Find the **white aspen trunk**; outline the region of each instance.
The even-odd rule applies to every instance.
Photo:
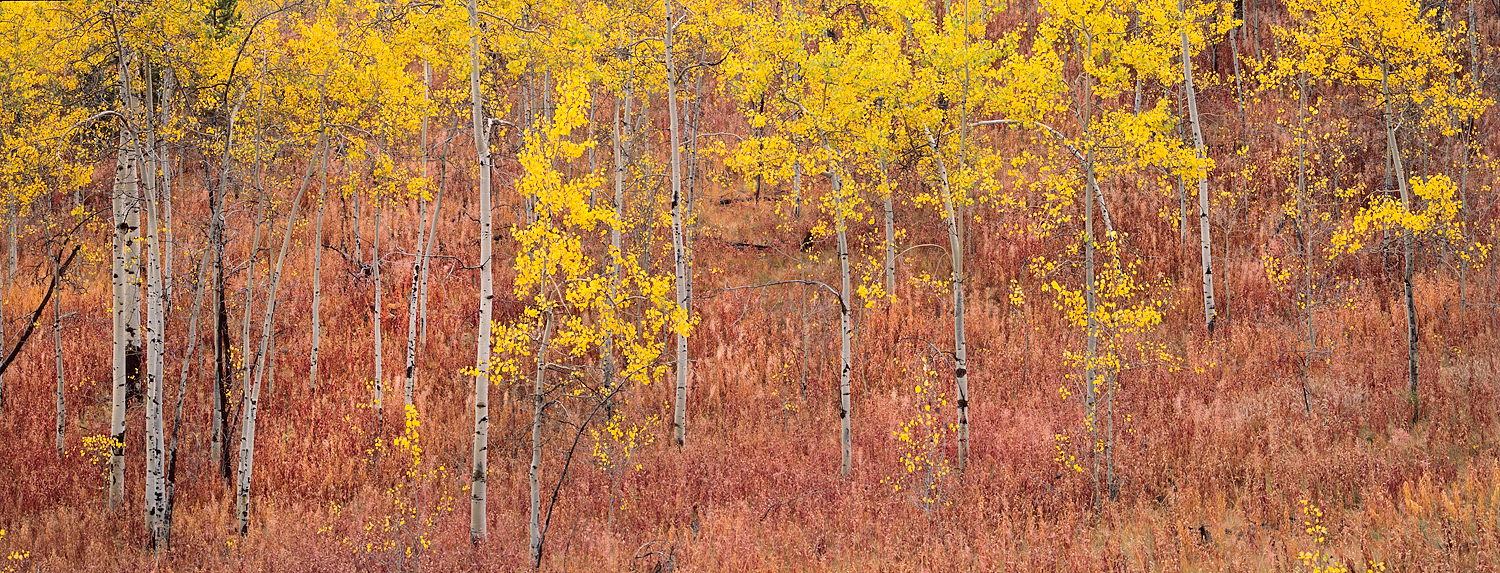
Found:
[[[259,257],[259,241],[261,237],[261,227],[263,223],[269,225],[266,212],[268,200],[263,184],[264,180],[265,162],[261,152],[263,130],[259,119],[257,119],[254,149],[257,164],[255,180],[257,208],[257,214],[253,222],[252,242],[247,263],[242,324],[241,350],[240,359],[243,363],[240,375],[241,380],[248,382],[254,367],[260,358],[251,354],[251,328],[256,261]],[[263,92],[261,98],[261,111],[263,111]],[[248,390],[248,386],[242,385],[242,389]]]
[[[114,233],[112,244],[112,400],[110,482],[110,510],[118,509],[123,501],[124,449],[128,367],[127,360],[133,340],[129,328],[135,301],[130,288],[136,274],[135,266],[129,262],[135,259],[131,211],[137,206],[138,184],[137,166],[129,152],[133,148],[130,121],[122,120],[117,153],[117,165],[112,194],[112,213]],[[120,60],[120,89],[122,96],[130,91],[129,69],[133,53],[121,43]]]
[[[687,261],[684,231],[684,200],[682,186],[682,167],[678,110],[676,98],[676,68],[673,53],[673,36],[674,32],[672,0],[663,0],[666,19],[666,30],[664,36],[664,57],[667,79],[667,98],[671,155],[671,197],[673,246],[677,303],[679,318],[684,324],[676,325],[676,355],[674,364],[676,379],[673,430],[673,442],[680,447],[685,444],[685,436],[687,389],[690,365],[688,354],[687,328],[691,313],[687,274],[691,272]]]
[[[961,474],[966,470],[969,446],[968,383],[964,288],[965,282],[961,214],[950,183],[950,178],[937,141],[928,129],[924,127],[933,156],[938,167],[949,237],[951,262],[951,287],[953,292],[955,345],[954,350],[954,371],[957,390],[957,397],[959,453],[958,470]]]
[[[480,304],[476,356],[476,374],[474,378],[474,418],[471,489],[471,541],[477,543],[487,536],[486,501],[488,438],[489,425],[488,400],[493,289],[492,262],[492,225],[490,155],[480,78],[478,0],[468,0],[470,35],[471,72],[470,76],[472,129],[479,166],[480,258]]]
[[[434,208],[428,233],[427,245],[417,245],[422,249],[422,265],[420,275],[418,313],[420,340],[419,344],[425,349],[427,338],[427,284],[433,239],[436,234],[436,227],[440,220],[440,210],[442,189],[444,184],[445,166],[440,169]],[[430,159],[430,147],[428,141],[428,123],[430,118],[424,115],[423,132],[423,176],[427,178]],[[424,97],[430,98],[431,76],[430,62],[424,59],[423,63],[424,81]],[[443,159],[446,159],[446,147]]]
[[[1202,281],[1204,318],[1207,332],[1212,336],[1216,323],[1216,314],[1212,265],[1212,255],[1209,213],[1209,196],[1207,174],[1200,174],[1198,196],[1201,257],[1200,261]],[[1190,45],[1187,33],[1183,31],[1180,36],[1181,40],[1181,55],[1187,104],[1197,157],[1201,160],[1206,157],[1196,98],[1190,52]],[[1179,10],[1183,5],[1179,0]]]
[[[836,229],[841,282],[840,301],[840,340],[841,344],[840,389],[840,432],[841,454],[840,474],[847,477],[852,469],[851,392],[851,346],[853,329],[849,299],[852,293],[849,263],[849,253],[844,209],[846,204],[843,195],[843,185],[837,166],[831,166],[831,171],[836,214]]]
[[[327,185],[328,153],[324,153],[320,161],[319,178],[318,205],[315,224],[315,233],[311,248],[313,252],[312,286],[313,292],[311,304],[311,347],[309,361],[309,388],[314,391],[318,390],[321,340],[321,259],[324,215],[327,203],[326,198]]]
[[[175,474],[178,446],[178,439],[181,432],[183,412],[187,383],[193,364],[192,357],[197,348],[198,336],[198,319],[204,296],[204,281],[209,265],[209,251],[205,250],[199,265],[199,271],[193,286],[194,300],[189,320],[188,345],[182,359],[172,434],[171,444],[168,451],[167,464],[166,502],[163,522],[164,538],[170,543],[175,495]]]
[[[885,248],[884,275],[887,300],[892,302],[895,298],[896,284],[895,285],[896,245],[894,218],[894,207],[893,202],[894,188],[889,179],[889,174],[886,161],[882,159],[880,163],[882,180],[884,184],[883,202]]]
[[[417,347],[418,309],[421,281],[427,262],[424,242],[427,222],[425,198],[417,197],[418,209],[418,223],[416,244],[418,255],[413,267],[409,297],[406,360],[404,375],[404,393],[405,405],[413,405],[414,383],[414,373]],[[423,180],[428,179],[428,138],[429,118],[424,111],[421,132],[421,169]],[[424,98],[427,97],[426,90],[430,80],[430,70],[428,62],[423,58],[424,76]],[[435,217],[432,224],[436,224]]]
[[[1414,424],[1420,417],[1421,411],[1418,390],[1419,335],[1414,298],[1414,238],[1409,228],[1402,228],[1403,257],[1403,291],[1406,314],[1408,353],[1408,398],[1412,406],[1412,420]],[[1411,212],[1412,201],[1404,169],[1403,160],[1396,137],[1394,111],[1390,101],[1391,96],[1388,81],[1389,72],[1388,65],[1382,63],[1382,97],[1384,101],[1384,124],[1391,163],[1394,169],[1404,211]]]
[[[553,326],[553,316],[549,310],[546,315],[536,356],[537,361],[534,386],[531,461],[529,468],[530,503],[529,526],[529,542],[530,554],[534,568],[539,568],[544,532],[541,527],[541,517],[540,470],[542,447],[542,428],[545,403],[545,372],[548,363],[546,358]]]
[[[58,296],[52,300],[53,320],[53,333],[55,356],[55,372],[57,384],[56,395],[56,449],[60,460],[65,454],[65,427],[66,423],[65,378],[60,332],[61,324]],[[49,252],[49,257],[55,279],[59,284],[62,280],[59,272],[59,262],[56,255]]]
[[[146,522],[158,552],[165,549],[164,515],[165,511],[165,490],[164,441],[162,413],[164,342],[163,294],[160,258],[158,199],[155,187],[155,173],[147,173],[144,179],[146,194],[147,305],[145,370],[147,383],[146,396],[146,459],[147,463]],[[154,159],[142,162],[150,172],[155,163]],[[153,138],[148,130],[148,139]]]
[[[802,168],[800,160],[794,159],[793,172],[793,198],[794,202],[793,215],[793,221],[800,221],[801,197],[801,182]]]
[[[612,147],[614,163],[614,190],[612,204],[616,219],[610,229],[610,250],[611,298],[617,292],[620,279],[620,267],[622,254],[622,243],[621,228],[625,222],[624,201],[625,183],[629,162],[625,155],[624,134],[621,133],[629,127],[621,123],[630,119],[633,100],[633,73],[628,70],[622,85],[622,94],[616,98],[612,134]],[[614,344],[613,335],[605,338],[602,351],[603,393],[608,401],[614,387]],[[613,415],[612,404],[607,406],[609,415]]]
[[[381,278],[381,270],[379,246],[381,234],[380,221],[383,208],[382,199],[378,195],[375,199],[374,236],[372,243],[372,261],[374,285],[374,306],[372,316],[374,355],[375,401],[377,417],[383,425],[383,393],[384,389],[383,366],[383,286]]]
[[[173,298],[174,290],[173,268],[174,238],[174,230],[172,224],[172,164],[169,150],[165,140],[158,139],[155,148],[155,163],[158,167],[161,180],[159,192],[161,227],[161,256],[163,297],[166,302],[165,312],[170,315],[171,309],[170,302]],[[163,66],[162,73],[161,101],[157,102],[159,109],[159,127],[168,129],[171,124],[171,107],[175,89],[175,72],[171,66]]]
[[[1094,218],[1092,202],[1084,200],[1085,212],[1084,242],[1085,246],[1085,271],[1084,284],[1086,311],[1086,351],[1084,365],[1084,412],[1090,436],[1089,450],[1092,466],[1095,506],[1099,507],[1102,502],[1099,474],[1100,470],[1100,456],[1097,448],[1101,446],[1098,418],[1098,394],[1096,386],[1096,371],[1094,364],[1098,341],[1096,314],[1097,308],[1095,265],[1095,251]],[[1091,76],[1084,74],[1082,131],[1088,134],[1092,117],[1092,87]],[[1083,161],[1086,185],[1098,192],[1098,187],[1094,167],[1094,150],[1091,145],[1087,150]]]
[[[282,242],[275,265],[271,270],[259,347],[255,357],[253,381],[247,388],[242,425],[236,493],[236,514],[239,535],[243,536],[247,533],[249,524],[249,496],[253,472],[256,423],[261,386],[268,363],[268,350],[273,331],[273,320],[277,304],[276,294],[282,274],[283,265],[288,251],[300,204],[312,177],[312,162],[309,162],[307,173],[304,177],[290,209]],[[327,141],[325,133],[320,135],[317,154],[327,154]]]

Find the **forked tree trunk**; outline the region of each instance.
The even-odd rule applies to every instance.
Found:
[[[1406,335],[1408,346],[1408,399],[1412,406],[1412,423],[1420,419],[1421,409],[1418,391],[1419,333],[1416,315],[1413,280],[1414,270],[1414,239],[1411,230],[1403,227],[1402,232],[1403,262],[1403,291],[1406,314]],[[1389,75],[1388,66],[1383,64],[1381,85],[1384,104],[1384,123],[1391,164],[1394,169],[1404,211],[1409,213],[1413,204],[1404,170],[1403,160],[1396,137],[1394,111],[1390,102]]]
[[[691,305],[688,276],[691,271],[687,257],[685,241],[684,201],[682,183],[682,165],[678,111],[676,91],[676,68],[673,52],[673,36],[674,32],[672,0],[663,0],[667,25],[664,35],[664,61],[666,66],[671,172],[671,197],[673,246],[678,320],[683,321],[672,328],[676,333],[676,353],[674,366],[676,379],[673,430],[673,442],[680,447],[685,444],[686,405],[689,373],[691,366],[689,362],[687,332],[691,315]]]
[[[1204,317],[1207,332],[1212,336],[1216,323],[1216,314],[1212,265],[1211,239],[1209,215],[1209,197],[1207,176],[1204,172],[1199,178],[1199,219],[1201,258],[1200,265],[1201,269]],[[1190,54],[1190,46],[1188,34],[1184,31],[1180,33],[1181,45],[1181,59],[1183,70],[1187,104],[1197,157],[1201,160],[1206,157],[1196,98]],[[1179,0],[1179,10],[1183,5]]]
[[[480,257],[480,277],[479,316],[474,383],[474,414],[471,489],[471,542],[478,543],[487,535],[486,500],[488,439],[489,424],[488,401],[493,288],[492,265],[492,231],[490,153],[480,80],[479,27],[477,0],[468,0],[471,70],[470,75],[472,130],[479,166]]]

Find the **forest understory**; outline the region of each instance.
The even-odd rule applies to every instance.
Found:
[[[0,33],[28,38],[0,51],[5,241],[2,275],[0,383],[0,571],[1493,571],[1500,561],[1500,283],[1493,258],[1500,4],[1319,0],[1161,3],[1135,10],[1102,2],[753,3],[225,2],[30,3],[0,6]]]

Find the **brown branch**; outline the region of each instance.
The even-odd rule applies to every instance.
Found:
[[[33,332],[37,323],[37,320],[53,295],[62,275],[76,255],[82,245],[76,245],[54,275],[47,291],[37,309],[29,316],[26,328],[22,333],[16,344],[7,354],[4,362],[0,364],[0,375],[2,375],[18,355],[20,351]]]

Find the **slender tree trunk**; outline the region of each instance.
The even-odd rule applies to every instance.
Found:
[[[134,147],[130,119],[122,120],[117,151],[117,164],[112,196],[112,209],[114,234],[112,247],[113,333],[112,397],[110,506],[112,510],[119,508],[123,501],[124,455],[126,406],[129,369],[127,364],[134,338],[130,330],[130,319],[137,301],[132,285],[136,284],[136,267],[131,262],[136,259],[134,238],[136,230],[132,213],[138,206],[138,172],[130,152]],[[120,52],[120,92],[123,99],[130,91],[130,68],[134,53],[123,47]]]
[[[418,326],[418,310],[421,281],[427,262],[424,246],[427,222],[426,207],[427,200],[423,197],[417,197],[418,209],[418,221],[416,245],[418,254],[414,263],[409,294],[406,362],[404,372],[404,393],[405,405],[413,405],[414,391],[414,373],[416,357]],[[428,180],[428,137],[429,117],[424,113],[422,122],[421,139],[421,168],[423,180]],[[426,96],[426,87],[430,81],[430,69],[425,57],[423,61],[424,75],[424,99]],[[435,217],[432,224],[436,224]]]
[[[227,443],[230,439],[229,417],[230,393],[232,385],[229,326],[226,277],[224,272],[225,238],[225,203],[232,155],[230,149],[240,103],[236,103],[229,115],[221,158],[220,175],[211,192],[210,199],[212,215],[210,245],[214,258],[214,282],[215,398],[213,418],[211,457],[218,464],[220,476],[229,484],[233,478],[230,461],[231,450]]]
[[[835,165],[830,167],[835,198],[836,226],[841,283],[840,304],[841,365],[840,370],[840,432],[841,454],[840,474],[847,477],[852,469],[851,392],[851,347],[853,327],[849,300],[852,294],[849,261],[849,249],[847,240],[844,191],[838,167]]]
[[[929,129],[924,127],[930,148],[938,167],[948,229],[952,270],[951,276],[954,306],[955,359],[954,370],[958,396],[956,402],[958,413],[959,455],[958,469],[960,473],[966,471],[969,443],[967,348],[965,322],[965,283],[962,228],[962,216],[959,203],[955,197],[939,145]]]
[[[476,358],[476,374],[474,378],[474,418],[471,489],[471,541],[477,544],[487,535],[486,502],[488,439],[489,424],[488,403],[493,288],[492,265],[492,228],[490,152],[480,79],[479,28],[477,0],[468,0],[470,35],[471,72],[470,76],[472,129],[479,165],[480,259],[480,302]]]
[[[1201,269],[1204,313],[1207,332],[1212,336],[1216,322],[1209,213],[1209,198],[1207,177],[1205,172],[1199,176],[1199,218],[1201,257]],[[1206,157],[1197,105],[1190,54],[1190,45],[1187,33],[1183,31],[1180,36],[1181,40],[1181,58],[1183,69],[1187,104],[1197,157],[1201,160]],[[1180,0],[1178,9],[1183,9]]]
[[[164,342],[163,292],[160,260],[161,252],[159,237],[159,202],[154,183],[156,174],[148,173],[144,179],[146,192],[147,232],[147,328],[146,369],[147,466],[146,521],[153,538],[153,545],[160,551],[166,548],[164,524],[165,504],[165,472],[164,427],[162,417]],[[155,161],[143,161],[148,167],[154,165]]]
[[[894,207],[893,203],[894,187],[890,182],[887,162],[882,158],[880,165],[883,188],[883,204],[885,248],[884,274],[886,295],[888,301],[894,300],[896,288],[895,278],[896,254],[896,244],[894,220]]]
[[[167,456],[166,503],[162,528],[166,542],[170,544],[175,502],[175,482],[177,454],[182,422],[187,383],[193,365],[192,358],[197,347],[198,337],[198,318],[204,295],[204,280],[208,266],[209,251],[205,251],[203,257],[200,261],[198,274],[193,285],[194,300],[189,320],[188,346],[182,360],[171,441]]]
[[[628,135],[628,125],[621,123],[631,118],[633,99],[633,72],[627,72],[622,85],[622,95],[616,98],[612,139],[612,147],[614,159],[614,191],[612,204],[617,220],[610,228],[610,249],[611,297],[613,298],[619,287],[621,259],[623,255],[621,229],[625,220],[625,189],[629,160],[625,152],[625,139]],[[614,336],[605,337],[602,353],[603,380],[602,391],[608,401],[614,387]],[[613,404],[607,404],[608,416],[613,416]]]
[[[328,153],[324,153],[320,161],[319,176],[318,206],[315,220],[315,233],[311,248],[313,252],[311,319],[311,346],[309,362],[309,388],[314,391],[318,390],[322,325],[321,320],[321,257],[323,237],[323,222],[327,203],[326,198],[328,162]]]
[[[1421,409],[1418,391],[1419,335],[1414,298],[1413,276],[1414,272],[1414,239],[1410,229],[1402,228],[1403,261],[1403,291],[1406,313],[1408,353],[1408,398],[1412,406],[1412,423],[1420,419]],[[1390,93],[1388,81],[1389,71],[1387,66],[1382,65],[1382,95],[1384,102],[1384,121],[1390,158],[1403,205],[1403,210],[1409,212],[1413,206],[1396,135],[1394,113],[1390,100]]]
[[[54,345],[55,353],[55,372],[57,384],[56,391],[56,449],[60,460],[65,454],[66,407],[65,394],[66,387],[60,331],[61,327],[61,322],[58,296],[52,300]],[[58,271],[59,263],[57,256],[49,251],[49,261],[52,267],[54,276],[59,283],[63,280]]]
[[[1306,114],[1307,107],[1306,96],[1306,74],[1299,76],[1299,131],[1297,137],[1298,155],[1297,159],[1298,175],[1297,183],[1298,195],[1299,228],[1297,232],[1299,237],[1299,245],[1304,255],[1304,281],[1301,305],[1301,313],[1307,322],[1306,352],[1303,357],[1300,372],[1305,412],[1310,416],[1310,391],[1308,383],[1308,366],[1315,348],[1315,332],[1313,324],[1313,307],[1311,299],[1312,249],[1306,237],[1310,230],[1305,224],[1311,204],[1307,192],[1305,149],[1307,135]]]
[[[540,470],[542,447],[542,432],[545,403],[545,373],[548,363],[547,358],[553,326],[553,315],[547,310],[536,356],[537,363],[534,383],[531,460],[528,472],[530,491],[529,536],[530,555],[534,568],[539,568],[544,532],[541,527],[541,517]]]
[[[269,360],[269,346],[273,333],[273,321],[277,304],[276,296],[286,255],[289,250],[300,204],[312,177],[312,167],[319,158],[315,156],[309,164],[289,212],[282,244],[278,252],[275,265],[272,269],[268,290],[259,348],[255,355],[253,382],[247,387],[240,443],[240,455],[236,493],[236,514],[239,535],[247,534],[249,523],[249,497],[254,464],[256,423],[261,386]],[[327,153],[327,132],[320,134],[317,154]]]
[[[165,141],[159,138],[155,146],[155,163],[158,167],[161,183],[158,195],[161,206],[161,250],[162,279],[164,291],[163,298],[168,302],[164,309],[166,314],[170,315],[172,309],[169,303],[174,297],[173,258],[175,243],[172,222],[172,163],[169,149]],[[161,71],[162,82],[161,93],[161,101],[157,103],[160,129],[171,129],[171,107],[176,83],[174,69],[170,66],[164,66]]]
[[[381,235],[380,221],[383,209],[383,198],[375,196],[374,235],[372,242],[372,261],[374,285],[374,305],[372,315],[374,354],[375,402],[377,418],[383,425],[383,395],[384,389],[383,366],[383,288],[379,247]]]
[[[685,229],[684,201],[682,183],[682,164],[677,99],[676,68],[673,51],[674,22],[672,0],[663,0],[666,19],[666,30],[664,34],[664,61],[666,66],[671,172],[671,192],[672,226],[678,320],[682,321],[673,328],[676,333],[676,356],[674,365],[676,378],[673,436],[674,443],[680,447],[685,444],[686,407],[689,373],[691,366],[689,362],[687,332],[690,327],[691,305],[688,275],[691,271],[687,257],[684,233]]]

